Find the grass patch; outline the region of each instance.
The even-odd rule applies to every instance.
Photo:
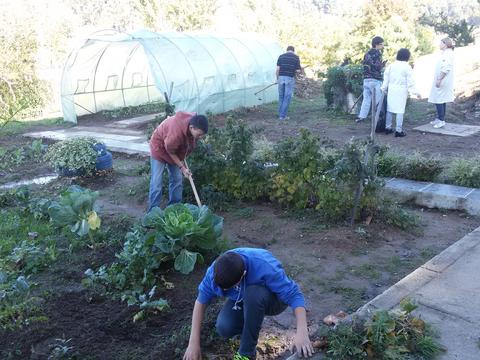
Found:
[[[62,124],[67,126],[70,124],[70,126],[74,126],[76,124],[65,123],[63,120],[63,117],[57,117],[53,118],[49,118],[38,120],[30,120],[12,121],[1,127],[0,128],[0,136],[15,135],[40,126],[53,126]]]
[[[353,267],[350,268],[350,273],[356,276],[361,277],[366,279],[375,280],[379,279],[381,277],[381,273],[372,265],[368,264],[364,264],[359,266]]]
[[[364,302],[364,298],[363,300],[364,294],[366,289],[364,288],[357,289],[348,287],[333,287],[329,290],[337,294],[341,295],[347,312],[352,312],[357,310]]]

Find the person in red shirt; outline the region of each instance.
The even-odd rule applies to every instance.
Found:
[[[196,141],[208,132],[208,120],[205,116],[194,113],[180,111],[163,121],[154,131],[150,140],[151,166],[151,178],[150,183],[148,212],[154,207],[159,207],[162,195],[162,186],[163,172],[167,167],[169,178],[169,192],[168,205],[175,203],[181,202],[182,198],[183,184],[183,176],[188,177],[192,175],[189,169],[185,166],[184,161],[186,157],[190,154],[196,145]]]

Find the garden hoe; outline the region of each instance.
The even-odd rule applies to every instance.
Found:
[[[258,94],[275,85],[277,85],[277,82],[276,82],[274,83],[273,83],[269,85],[254,93],[254,95],[258,97],[256,98],[260,101],[264,100],[263,99],[263,95],[261,95],[257,96]]]
[[[191,174],[188,178],[194,194],[198,207],[201,207],[202,205],[193,180],[193,176],[192,178]],[[186,161],[185,159],[184,161],[185,167],[189,170],[190,170]]]

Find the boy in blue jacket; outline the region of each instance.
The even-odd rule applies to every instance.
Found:
[[[224,297],[228,298],[218,316],[216,324],[217,331],[223,338],[231,338],[237,335],[241,336],[239,352],[235,355],[234,360],[248,360],[255,359],[256,347],[263,320],[265,315],[277,315],[281,313],[289,306],[294,310],[297,322],[297,330],[293,347],[301,357],[309,357],[314,353],[308,334],[304,296],[295,282],[288,278],[279,261],[267,250],[250,248],[237,248],[228,251],[218,257],[208,269],[199,287],[199,292],[194,306],[189,344],[183,359],[188,360],[201,360],[200,331],[206,307],[214,297]]]

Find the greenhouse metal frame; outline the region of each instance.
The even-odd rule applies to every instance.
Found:
[[[220,113],[240,107],[248,107],[275,101],[278,97],[276,87],[270,86],[276,82],[275,73],[277,58],[282,52],[278,43],[255,34],[240,34],[233,36],[222,36],[205,32],[187,33],[169,32],[159,33],[143,30],[127,33],[114,30],[102,30],[91,35],[70,53],[64,67],[61,86],[61,101],[65,121],[77,123],[77,116],[125,107],[164,101],[166,95],[177,110],[192,111],[200,113]]]

